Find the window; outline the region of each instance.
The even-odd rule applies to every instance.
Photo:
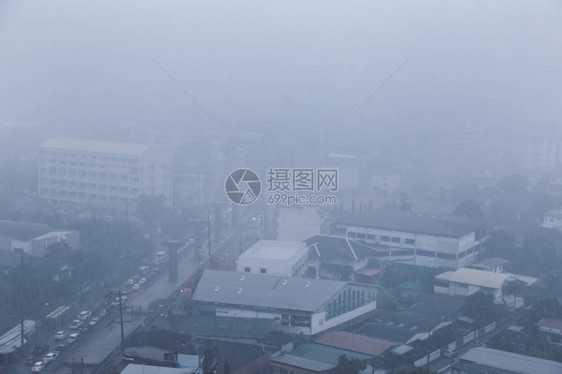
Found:
[[[376,238],[376,236],[372,234],[367,234],[367,239],[371,240],[375,240]]]
[[[398,237],[392,237],[391,240],[391,242],[396,243],[400,243],[401,241],[402,240]]]
[[[416,255],[420,256],[424,256],[435,257],[435,253],[434,251],[422,250],[417,250],[416,253]]]
[[[353,232],[348,232],[347,235],[349,238],[355,238],[357,237],[357,233]]]
[[[266,268],[260,268],[260,273],[265,274],[267,270]]]
[[[360,239],[364,239],[366,238],[366,234],[361,233],[357,233],[357,238]]]
[[[244,270],[244,272],[249,273],[250,273],[251,269],[250,267],[245,267]]]
[[[390,237],[388,236],[381,236],[380,239],[382,241],[388,242],[390,241]]]
[[[415,239],[405,239],[405,244],[411,245],[415,245]]]

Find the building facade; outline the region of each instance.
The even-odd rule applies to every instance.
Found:
[[[268,274],[288,277],[295,276],[302,276],[306,271],[306,266],[309,251],[304,242],[275,241],[271,240],[260,240],[238,257],[236,270],[239,272]]]
[[[334,233],[340,235],[378,247],[386,247],[388,251],[388,260],[423,266],[459,268],[467,266],[476,261],[481,240],[477,234],[477,230],[473,224],[457,218],[442,218],[412,212],[408,214],[396,213],[377,213],[352,216],[336,220]]]
[[[245,273],[205,270],[192,299],[200,313],[211,313],[218,317],[236,317],[274,320],[277,330],[295,334],[314,335],[370,312],[376,309],[376,297],[378,289],[374,286],[340,281],[275,276],[264,274]]]
[[[166,205],[172,206],[172,155],[168,149],[148,145],[63,138],[54,138],[41,143],[38,153],[38,186],[39,196],[55,206],[77,205],[97,209],[101,214],[117,217],[134,218],[136,213],[137,199],[142,194],[157,196],[163,196]]]

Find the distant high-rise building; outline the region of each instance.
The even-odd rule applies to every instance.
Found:
[[[105,215],[134,219],[138,198],[142,194],[157,196],[163,196],[167,205],[172,206],[172,155],[168,148],[139,144],[110,142],[64,138],[55,138],[43,142],[39,148],[38,161],[38,186],[39,196],[53,205],[62,206],[70,204],[95,208]]]

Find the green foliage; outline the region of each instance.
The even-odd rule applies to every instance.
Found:
[[[487,250],[490,255],[495,256],[503,257],[509,259],[513,259],[516,255],[515,236],[511,232],[504,230],[500,230],[498,231],[493,231],[490,235],[488,239],[484,244]]]
[[[472,200],[463,200],[459,205],[454,211],[454,215],[464,217],[470,218],[475,220],[480,221],[484,219],[484,213],[479,204]]]
[[[546,271],[554,269],[556,266],[556,261],[562,253],[562,234],[555,230],[538,227],[536,227],[529,230],[525,235],[523,249],[523,254],[530,262],[535,264],[538,269]]]
[[[162,194],[157,196],[153,195],[142,194],[138,197],[137,202],[137,214],[140,220],[146,225],[151,228],[154,228],[165,215],[168,211],[168,206],[167,208],[165,198]]]
[[[332,374],[358,374],[366,368],[366,363],[358,359],[350,359],[343,355],[339,357],[337,366],[329,372]]]
[[[461,311],[464,315],[474,319],[481,324],[493,321],[502,316],[505,312],[501,306],[494,304],[493,295],[479,291],[467,297],[461,309]]]

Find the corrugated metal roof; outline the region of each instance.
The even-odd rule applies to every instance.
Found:
[[[376,228],[404,232],[434,235],[440,236],[457,238],[471,233],[477,231],[475,225],[468,220],[458,217],[445,217],[413,212],[409,213],[399,213],[379,212],[377,213],[369,213],[339,218],[335,223],[353,226]]]
[[[308,370],[316,372],[322,372],[327,371],[333,369],[335,365],[319,361],[309,359],[289,354],[285,354],[271,360],[272,364],[278,363]]]
[[[440,274],[435,277],[437,279],[446,280],[451,282],[474,285],[496,289],[502,288],[503,283],[512,275],[504,273],[496,273],[487,271],[465,268],[461,268],[455,271],[451,271]]]
[[[143,144],[127,143],[102,141],[84,139],[64,138],[54,138],[45,141],[41,144],[40,148],[63,150],[99,153],[124,155],[139,156],[147,150],[153,147],[152,146]]]
[[[393,346],[398,345],[399,343],[361,335],[351,333],[343,331],[332,331],[327,333],[315,340],[316,343],[367,354],[375,357],[381,354]]]
[[[469,366],[471,362],[497,369],[509,371],[522,374],[558,374],[562,373],[562,363],[533,357],[484,347],[472,348],[466,353],[460,357],[460,363]]]
[[[326,363],[336,366],[338,363],[340,356],[345,355],[348,359],[368,360],[372,358],[372,356],[334,347],[311,343],[307,343],[299,346],[289,353],[292,355]]]
[[[280,309],[306,311],[313,312],[319,309],[348,284],[347,282],[304,278],[275,276],[263,274],[245,273],[210,270],[205,270],[192,299],[193,301],[200,302],[257,307],[264,307]],[[361,284],[362,287],[375,287]]]

